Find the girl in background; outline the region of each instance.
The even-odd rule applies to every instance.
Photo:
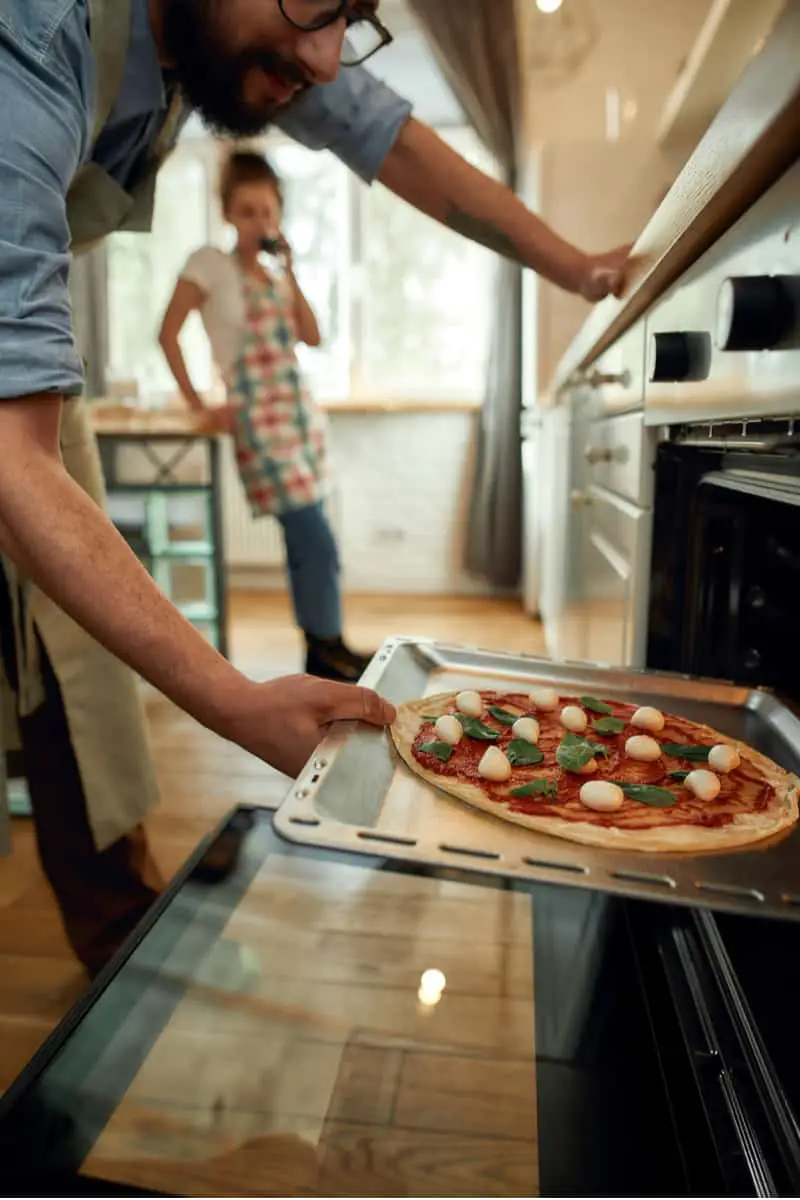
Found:
[[[227,386],[228,405],[209,409],[221,430],[232,432],[241,479],[254,516],[276,516],[283,530],[294,613],[306,641],[306,673],[336,680],[356,681],[369,659],[352,651],[343,641],[338,551],[323,505],[327,486],[325,418],[309,395],[299,373],[295,349],[299,340],[315,347],[321,342],[317,321],[293,274],[291,250],[281,232],[283,197],[279,179],[264,157],[253,152],[234,152],[223,170],[220,191],[223,215],[237,233],[236,247],[230,255],[208,245],[192,254],[182,272],[164,316],[159,340],[178,386],[192,409],[206,408],[192,384],[179,344],[179,334],[190,312],[199,309],[218,368]],[[278,267],[264,265],[261,255],[266,244]]]

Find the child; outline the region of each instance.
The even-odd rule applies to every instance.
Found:
[[[282,188],[274,171],[262,155],[240,151],[230,155],[222,175],[220,192],[223,214],[236,231],[237,241],[232,255],[207,245],[193,254],[184,267],[164,317],[159,339],[176,382],[192,408],[205,407],[192,384],[179,345],[179,333],[191,310],[199,309],[217,363],[228,389],[228,406],[212,410],[219,428],[233,432],[240,475],[254,515],[274,515],[282,526],[295,617],[306,638],[306,673],[336,680],[355,681],[369,660],[353,651],[343,642],[337,545],[323,507],[326,484],[326,425],[324,414],[314,405],[299,374],[295,350],[298,340],[317,347],[321,339],[316,319],[293,274],[291,250],[281,232]],[[263,265],[259,257],[266,239],[282,269]]]

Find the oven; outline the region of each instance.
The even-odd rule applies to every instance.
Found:
[[[645,656],[647,667],[774,690],[791,711],[800,706],[800,318],[800,166],[795,166],[661,298],[646,317],[645,423],[656,433],[652,534]],[[796,1195],[800,1186],[800,1068],[795,1016],[800,999],[800,924],[795,920],[726,914],[699,908],[680,917],[665,907],[648,918],[631,910],[637,948],[668,1077],[693,1081],[686,1094],[700,1100],[683,1114],[691,1127],[701,1121],[699,1151],[686,1136],[687,1162],[696,1152],[700,1180],[709,1145],[727,1195]],[[781,762],[779,749],[765,745],[764,750]],[[708,1186],[720,1189],[719,1175]]]
[[[651,667],[769,687],[796,701],[800,698],[800,642],[797,635],[800,587],[800,439],[791,420],[744,423],[735,427],[695,427],[678,432],[658,449],[647,655]]]

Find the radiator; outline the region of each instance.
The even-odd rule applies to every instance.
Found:
[[[284,564],[283,540],[278,522],[272,517],[253,518],[239,477],[235,459],[232,439],[224,439],[221,450],[222,500],[226,561],[230,567],[260,567],[272,569],[280,567]]]

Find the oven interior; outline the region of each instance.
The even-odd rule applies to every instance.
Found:
[[[800,642],[797,637],[798,598],[800,586],[800,448],[788,442],[761,442],[755,447],[714,442],[704,446],[700,440],[662,443],[657,456],[647,664],[651,668],[725,679],[748,685],[771,687],[793,702],[800,702]]]

